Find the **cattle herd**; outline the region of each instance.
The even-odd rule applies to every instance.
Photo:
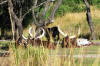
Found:
[[[45,29],[41,27],[40,26],[41,34],[40,36],[36,36],[36,33],[34,28],[33,27],[33,26],[29,28],[28,34],[29,32],[29,36],[27,39],[23,34],[22,37],[23,37],[21,41],[19,41],[20,39],[19,37],[18,41],[17,39],[15,43],[16,47],[21,44],[25,44],[24,45],[26,48],[28,44],[31,44],[33,46],[41,46],[51,49],[56,49],[57,44],[60,44],[62,48],[68,48],[75,47],[88,46],[93,45],[93,42],[92,42],[87,39],[82,38],[78,38],[79,33],[80,35],[80,29],[79,27],[78,34],[78,35],[72,35],[74,36],[67,35],[67,32],[66,34],[63,32],[61,30],[59,26],[60,25],[56,26],[55,26],[51,28],[45,28]],[[41,39],[44,35],[47,39],[47,41],[41,40]],[[64,36],[62,40],[60,38],[59,34],[62,34]],[[52,36],[53,40],[53,42],[50,41],[50,36]],[[33,30],[34,34],[33,36],[32,32]]]

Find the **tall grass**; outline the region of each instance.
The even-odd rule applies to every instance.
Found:
[[[100,52],[99,50],[100,46],[92,46],[88,47],[74,48],[62,48],[58,46],[57,47],[55,50],[45,48],[42,46],[39,47],[35,46],[28,45],[27,48],[24,48],[22,45],[17,48],[15,48],[14,44],[12,44],[8,47],[10,47],[9,51],[10,53],[9,57],[0,57],[0,66],[95,66],[99,65],[98,66],[100,65],[99,62],[100,64],[99,60],[100,62],[99,57]],[[98,53],[94,53],[97,54],[97,57],[85,57],[85,55],[90,54],[89,51],[92,51],[92,55],[93,53],[94,55],[93,51],[95,51]]]
[[[10,53],[9,57],[0,57],[0,66],[97,66],[97,65],[99,66],[100,64],[99,60],[100,56],[99,58],[100,50],[100,46],[92,46],[88,47],[74,48],[61,48],[61,45],[60,47],[58,43],[56,50],[44,48],[43,46],[31,46],[30,44],[26,47],[28,48],[24,48],[24,47],[25,46],[21,45],[18,47],[16,49],[14,43],[10,43],[9,46],[9,53]],[[91,54],[89,55],[94,54],[98,56],[96,57],[86,57],[87,54]]]

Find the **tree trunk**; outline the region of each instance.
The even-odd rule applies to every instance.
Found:
[[[87,0],[84,0],[85,6],[86,4],[87,11],[86,15],[87,17],[87,21],[89,25],[92,36],[92,39],[95,40],[96,38],[93,26],[92,21],[91,13],[90,8],[90,6]]]
[[[15,40],[15,22],[13,21],[10,8],[7,9],[9,9],[9,13],[11,22],[12,34],[12,40]]]
[[[23,31],[22,22],[20,21],[18,22],[16,22],[17,27],[19,35],[19,37],[22,37]]]
[[[12,0],[8,0],[9,11],[10,13],[9,13],[11,15],[11,17],[13,19],[14,23],[17,25],[18,33],[19,33],[19,38],[22,38],[22,34],[23,34],[22,20],[23,20],[23,18],[21,18],[22,17],[22,13],[20,12],[20,15],[21,15],[19,19],[18,17],[13,10],[14,7],[13,7]],[[21,10],[20,10],[21,11]],[[12,21],[12,20],[11,20]],[[16,40],[17,40],[17,39]]]
[[[4,40],[4,36],[5,32],[4,27],[3,28],[4,24],[1,28],[1,39]]]
[[[15,23],[13,22],[11,22],[12,32],[12,40],[15,40]]]

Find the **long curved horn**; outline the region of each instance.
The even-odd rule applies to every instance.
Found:
[[[45,32],[46,31],[42,28],[41,28],[43,31],[42,35],[39,36],[34,39],[41,38],[44,36]]]
[[[58,29],[61,34],[66,37],[68,35],[63,32],[61,30],[58,24]],[[68,37],[70,38],[75,38],[77,36],[75,35],[71,36]]]
[[[77,36],[75,35],[71,36],[68,37],[70,38],[75,38]]]
[[[29,31],[29,35],[33,38],[35,37],[35,31],[33,27],[30,27],[28,33]],[[34,32],[34,37],[32,34],[32,28]]]
[[[22,33],[22,37],[27,40],[29,38],[26,38]]]
[[[30,27],[28,33],[29,31],[29,35],[32,37],[33,37],[32,32],[32,27]]]
[[[32,27],[30,27],[28,33],[29,31],[29,35],[33,38],[35,35],[33,37],[32,32]],[[27,40],[29,38],[26,38],[22,33],[22,37]],[[34,31],[35,33],[35,30]]]
[[[80,26],[78,30],[78,35],[80,35]]]
[[[66,37],[67,36],[67,32],[66,34],[63,32],[61,30],[58,24],[58,29],[61,34]],[[71,36],[68,37],[70,38],[75,38],[77,36],[75,35]]]
[[[63,32],[61,30],[58,24],[58,29],[61,34],[66,37],[68,35]]]
[[[68,38],[75,38],[77,36],[75,35],[71,36]],[[78,35],[80,35],[80,26],[78,30]]]

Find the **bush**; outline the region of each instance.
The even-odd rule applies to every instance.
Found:
[[[86,6],[85,8],[83,0],[63,0],[62,4],[61,5],[57,11],[56,14],[56,16],[62,16],[67,12],[81,12],[86,11]],[[98,6],[96,7],[99,8],[100,8],[100,1],[98,0],[89,0],[90,5]]]

